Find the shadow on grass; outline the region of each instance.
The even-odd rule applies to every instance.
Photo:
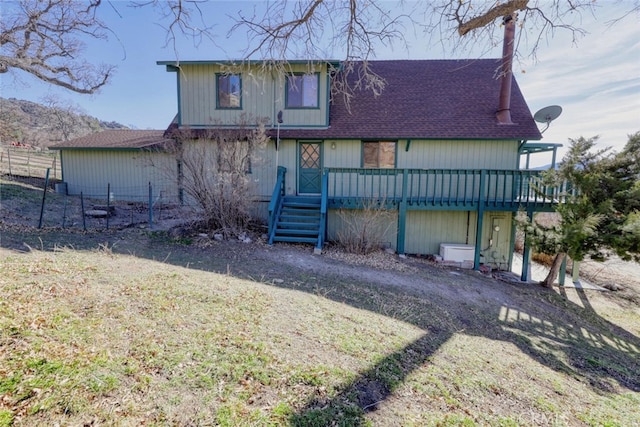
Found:
[[[102,233],[73,234],[51,231],[27,234],[4,232],[0,243],[3,247],[25,250],[25,244],[44,250],[67,246],[79,250],[90,250],[107,243],[114,252],[238,277],[321,295],[335,301],[388,316],[369,296],[375,294],[378,301],[401,301],[405,295],[419,302],[412,317],[395,316],[424,330],[424,335],[400,350],[381,359],[351,382],[343,384],[335,396],[309,396],[306,405],[289,419],[293,425],[358,425],[364,423],[366,413],[375,410],[406,381],[407,376],[426,363],[432,355],[456,334],[461,333],[511,343],[536,362],[587,383],[597,392],[615,392],[618,386],[640,393],[640,338],[599,316],[591,306],[584,290],[577,289],[582,305],[571,302],[563,293],[530,286],[508,284],[480,276],[476,273],[464,273],[459,283],[446,285],[455,288],[460,297],[459,301],[444,301],[443,296],[431,287],[443,273],[438,269],[422,271],[418,274],[395,273],[426,285],[412,289],[368,283],[354,275],[347,278],[336,274],[322,276],[322,280],[309,280],[318,273],[297,266],[287,271],[288,277],[282,277],[283,268],[273,268],[274,263],[286,263],[277,247],[244,245],[240,251],[202,248],[191,245],[177,245],[161,233],[138,233],[139,238],[122,239],[116,232]],[[315,257],[318,262],[329,263],[337,261]],[[276,278],[285,280],[274,284]],[[310,251],[299,256],[310,256]]]

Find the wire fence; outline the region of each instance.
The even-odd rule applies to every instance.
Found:
[[[49,180],[52,186],[61,180],[60,160],[58,151],[52,151],[46,150],[40,151],[29,148],[17,147],[9,146],[0,148],[0,174],[10,179],[14,177],[18,177],[22,179],[29,177],[34,178],[33,183],[37,186],[45,177],[49,169]]]
[[[120,182],[109,182],[109,179],[103,179],[95,180],[91,183],[61,183],[55,187],[58,192],[78,196],[82,192],[86,198],[101,199],[113,201],[120,201],[148,203],[151,199],[151,203],[175,203],[184,204],[189,201],[184,200],[183,192],[181,192],[175,182],[163,177],[154,177],[154,181],[151,184],[149,181],[143,182],[128,181],[123,183],[121,178],[116,180]]]
[[[0,147],[1,213],[1,222],[43,228],[59,228],[83,231],[117,229],[136,227],[151,229],[166,229],[201,218],[201,208],[189,197],[178,188],[175,182],[163,177],[154,177],[154,182],[131,182],[112,184],[104,180],[94,185],[83,183],[81,187],[68,187],[68,183],[62,181],[58,151],[40,151],[19,147]],[[255,198],[252,214],[259,223],[266,215],[269,199]]]
[[[177,195],[164,193],[155,189],[150,182],[146,187],[147,193],[147,199],[139,197],[140,192],[136,191],[130,195],[120,192],[121,200],[114,198],[109,183],[105,186],[104,196],[100,197],[95,194],[87,196],[82,193],[78,195],[67,195],[64,186],[52,192],[48,187],[47,194],[48,200],[43,196],[44,213],[38,227],[53,227],[72,228],[85,230],[118,229],[136,227],[152,229],[169,227],[173,224],[184,223],[186,215],[195,211],[194,207],[181,203]]]
[[[195,206],[189,206],[176,191],[167,191],[168,186],[163,183],[144,183],[123,187],[112,188],[108,182],[103,185],[84,189],[80,194],[69,195],[67,191],[67,184],[62,182],[59,153],[53,150],[36,150],[26,147],[2,146],[0,150],[0,175],[4,183],[2,191],[2,215],[4,221],[42,228],[59,228],[85,230],[119,229],[134,226],[154,229],[164,223],[184,221],[185,215],[195,210]],[[13,187],[6,184],[17,183]]]
[[[89,231],[116,230],[134,227],[149,229],[169,229],[176,225],[184,224],[191,218],[196,218],[197,207],[181,202],[176,195],[170,195],[156,190],[151,183],[146,184],[147,200],[118,200],[110,197],[109,184],[104,185],[103,195],[70,195],[66,193],[66,187],[57,185],[53,189],[48,181],[45,173],[45,178],[2,175],[1,193],[2,197],[2,222],[45,229],[60,228],[72,231]],[[127,199],[127,194],[119,193],[123,198]]]

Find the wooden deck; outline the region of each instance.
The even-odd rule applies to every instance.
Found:
[[[496,170],[402,169],[368,169],[326,168],[323,174],[326,178],[323,187],[330,208],[346,208],[361,209],[364,203],[376,202],[388,208],[397,208],[404,203],[407,210],[453,210],[474,211],[481,208],[502,211],[532,210],[537,211],[552,211],[555,205],[564,201],[570,192],[564,187],[552,187],[544,184],[540,171],[522,170]]]
[[[476,230],[483,230],[484,211],[501,211],[508,212],[525,211],[530,217],[534,212],[553,211],[557,204],[566,202],[574,193],[566,185],[552,186],[545,183],[543,172],[530,170],[394,169],[323,168],[320,202],[319,236],[316,249],[321,250],[325,240],[328,209],[361,209],[375,205],[398,211],[398,238],[396,251],[400,254],[404,254],[407,212],[413,210],[472,211],[477,213]],[[282,207],[284,196],[286,168],[279,167],[277,183],[274,189],[269,210],[270,235],[273,235]],[[480,263],[481,233],[476,233],[474,268],[479,268]]]

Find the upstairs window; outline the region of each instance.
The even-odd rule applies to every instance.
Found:
[[[318,108],[319,104],[319,74],[305,74],[303,75],[291,75],[287,76],[286,87],[286,108]]]
[[[363,142],[363,168],[396,168],[396,142],[386,141],[373,141],[371,142]]]
[[[241,108],[241,79],[240,75],[230,74],[217,74],[217,108],[226,109],[224,108],[233,109],[237,109]]]

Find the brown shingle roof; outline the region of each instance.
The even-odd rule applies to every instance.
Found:
[[[66,149],[70,148],[77,149],[139,149],[156,147],[160,147],[171,140],[163,137],[164,131],[160,130],[139,130],[121,129],[119,130],[107,130],[53,145],[49,149]]]
[[[286,112],[284,126],[280,131],[280,138],[355,138],[359,139],[402,138],[447,139],[507,139],[538,140],[542,137],[514,77],[512,84],[511,114],[513,125],[499,125],[495,115],[499,102],[500,81],[495,75],[500,63],[500,59],[483,59],[479,60],[414,60],[370,61],[371,69],[386,80],[386,86],[381,95],[376,97],[369,91],[358,91],[351,101],[349,113],[341,95],[332,102],[329,118],[329,129],[286,129]],[[356,70],[351,78],[358,74]]]

